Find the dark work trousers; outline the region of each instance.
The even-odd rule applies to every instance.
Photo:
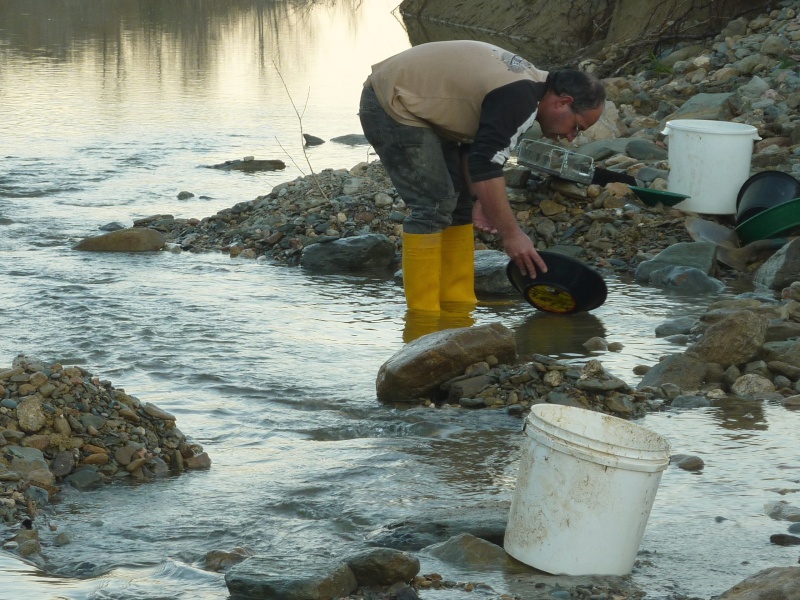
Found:
[[[380,105],[372,88],[366,87],[362,93],[360,104],[359,116],[365,136],[378,155],[398,193],[410,209],[410,213],[403,223],[404,232],[414,234],[427,234],[441,231],[452,225],[464,225],[472,222],[473,198],[462,175],[461,154],[465,149],[459,143],[443,140],[429,127],[414,127],[401,124],[392,119]]]

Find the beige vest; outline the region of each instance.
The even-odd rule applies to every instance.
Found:
[[[381,105],[393,119],[404,125],[435,128],[442,136],[457,142],[468,143],[473,140],[478,128],[482,102],[487,93],[501,86],[524,79],[540,82],[546,81],[547,74],[519,56],[491,44],[475,41],[460,40],[421,44],[374,65],[365,86],[372,86]]]

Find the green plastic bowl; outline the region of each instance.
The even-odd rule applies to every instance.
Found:
[[[647,205],[653,207],[660,203],[666,206],[673,206],[690,197],[690,196],[673,192],[656,190],[634,186],[628,186],[636,195],[639,199]]]
[[[800,228],[800,198],[796,198],[783,203],[758,213],[736,226],[735,231],[742,243],[748,244],[754,241],[780,237],[796,228]]]

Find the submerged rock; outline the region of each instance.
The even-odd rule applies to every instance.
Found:
[[[149,252],[158,251],[164,248],[166,244],[165,236],[161,232],[147,228],[135,227],[113,231],[109,233],[84,239],[74,246],[73,250],[100,252]]]

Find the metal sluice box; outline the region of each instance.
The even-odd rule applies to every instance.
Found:
[[[517,147],[517,162],[536,171],[571,181],[586,184],[592,183],[595,173],[594,159],[589,156],[580,154],[555,145],[535,140],[524,139],[520,141]]]

